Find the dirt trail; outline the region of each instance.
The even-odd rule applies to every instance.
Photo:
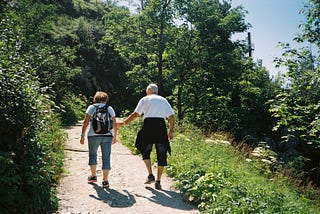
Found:
[[[149,213],[155,214],[159,213],[163,214],[184,213],[194,214],[199,212],[196,208],[183,202],[180,193],[171,188],[173,180],[164,174],[161,182],[162,186],[162,190],[155,190],[154,184],[143,184],[147,175],[144,164],[140,157],[136,155],[132,155],[128,148],[118,142],[112,146],[111,159],[110,183],[110,187],[107,191],[101,187],[101,154],[99,154],[98,167],[98,181],[96,185],[87,184],[86,179],[90,172],[88,164],[87,140],[83,146],[79,142],[79,138],[81,131],[81,124],[66,129],[68,136],[66,160],[66,168],[67,172],[62,179],[61,183],[57,189],[60,201],[58,213],[65,214],[89,214],[99,213],[118,214],[118,213],[125,214],[145,214]]]

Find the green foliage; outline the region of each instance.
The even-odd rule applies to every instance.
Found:
[[[316,47],[320,47],[320,38],[319,34],[320,30],[319,16],[320,6],[320,2],[316,0],[309,0],[305,5],[305,6],[301,11],[307,18],[306,22],[303,25],[303,32],[299,39],[298,37],[297,40],[300,41],[308,41],[312,44],[314,44],[318,46]]]
[[[320,121],[319,116],[320,102],[320,89],[319,46],[320,42],[319,31],[319,17],[320,5],[318,1],[309,0],[301,11],[306,17],[306,21],[301,25],[303,32],[294,39],[297,42],[310,42],[311,46],[315,47],[315,51],[308,48],[295,49],[284,43],[280,44],[283,49],[282,57],[275,59],[277,66],[284,66],[288,70],[283,79],[282,84],[282,89],[275,98],[270,100],[271,106],[270,111],[276,120],[276,124],[274,130],[281,134],[281,138],[283,145],[296,144],[299,149],[295,156],[291,157],[288,165],[294,168],[294,174],[304,182],[309,178],[316,184],[319,185],[319,172],[320,136]]]
[[[293,49],[287,44],[282,44],[284,50],[283,57],[277,60],[279,66],[286,66],[289,70],[287,74],[287,80],[289,84],[288,88],[279,95],[278,101],[274,101],[275,104],[271,110],[278,121],[276,128],[282,126],[287,128],[290,134],[296,135],[302,142],[314,145],[319,148],[320,144],[319,138],[320,136],[319,97],[320,88],[319,86],[320,78],[319,55],[319,49],[316,53],[307,48],[297,50]],[[320,47],[319,26],[319,20],[320,3],[317,1],[310,0],[302,11],[306,16],[306,21],[303,25],[303,34],[296,38],[296,41],[301,42],[308,41],[319,48]]]
[[[53,100],[59,106],[61,101],[66,94],[66,92],[74,92],[74,82],[76,76],[80,75],[80,68],[71,68],[66,64],[72,63],[74,58],[74,51],[68,48],[64,48],[57,46],[42,46],[34,49],[37,51],[33,56],[31,63],[31,66],[38,68],[36,73],[42,86],[45,87],[50,87],[51,92]]]
[[[290,157],[288,165],[294,169],[292,174],[301,180],[303,184],[307,184],[305,181],[310,179],[315,184],[319,185],[319,176],[317,172],[319,168],[320,138],[320,110],[319,96],[320,88],[320,69],[314,63],[312,54],[307,50],[303,50],[298,51],[285,46],[285,50],[286,50],[282,59],[278,59],[279,64],[287,66],[289,70],[287,73],[287,84],[275,99],[270,100],[271,106],[270,111],[276,120],[276,124],[274,127],[274,131],[281,133],[282,145],[289,145],[294,143],[300,148],[298,152],[294,157]],[[300,159],[299,156],[303,158],[304,162],[303,163],[295,161],[294,159]]]
[[[18,22],[12,14],[6,13],[4,19],[0,20],[1,37],[0,47],[1,51],[0,60],[0,97],[1,101],[0,108],[0,166],[1,182],[0,205],[2,213],[45,213],[57,209],[58,203],[53,185],[57,183],[63,164],[62,160],[63,154],[62,143],[65,139],[64,135],[60,130],[59,126],[52,114],[51,107],[52,102],[47,97],[45,88],[40,87],[40,82],[36,75],[36,70],[30,65],[30,61],[33,56],[25,53],[23,47],[23,42],[25,38],[18,24]]]
[[[63,126],[73,125],[77,123],[79,121],[84,119],[85,115],[85,110],[87,106],[87,104],[83,98],[84,97],[77,97],[73,94],[69,94],[69,96],[65,95],[64,99],[61,102],[60,108],[58,110],[60,119]]]
[[[185,121],[176,128],[175,135],[171,142],[172,152],[172,156],[168,157],[168,166],[165,171],[176,180],[175,187],[179,189],[184,195],[184,199],[197,205],[202,213],[311,213],[319,213],[318,200],[313,194],[318,195],[317,190],[310,190],[303,194],[299,194],[297,189],[291,185],[288,179],[280,175],[265,173],[262,171],[263,167],[256,161],[247,162],[242,154],[237,152],[230,144],[231,139],[226,134],[220,133],[213,134],[211,137],[206,137],[201,134],[200,130]],[[134,150],[133,144],[137,131],[137,127],[141,123],[132,123],[119,129],[120,141],[127,145],[130,144],[130,148]]]
[[[276,59],[277,66],[284,66],[288,68],[285,78],[285,84],[283,84],[283,89],[275,99],[271,100],[271,106],[270,110],[277,123],[273,130],[281,131],[283,142],[295,142],[305,149],[298,154],[304,156],[305,161],[304,168],[309,164],[309,168],[318,168],[317,164],[319,160],[320,137],[319,114],[320,105],[319,100],[320,89],[319,85],[320,79],[319,56],[319,52],[313,52],[308,48],[292,49],[289,44],[281,44],[284,51],[282,57]],[[319,29],[319,23],[317,18],[319,15],[319,2],[310,0],[302,11],[306,16],[306,21],[302,26],[304,32],[295,39],[298,42],[308,41],[318,47],[320,39],[317,32]],[[319,183],[319,177],[314,181]],[[303,168],[299,165],[296,165],[297,168]],[[312,172],[308,170],[307,174]]]
[[[237,140],[241,139],[245,136],[250,135],[257,137],[261,137],[266,135],[271,136],[271,127],[273,123],[270,113],[268,112],[270,105],[267,101],[274,97],[278,87],[272,83],[268,72],[265,68],[258,66],[251,61],[247,61],[244,65],[243,72],[240,77],[236,84],[235,88],[238,88],[234,92],[232,101],[231,101],[229,109],[231,109],[233,117],[236,118],[233,123],[230,124],[233,126],[233,132],[237,138]]]
[[[1,177],[1,184],[0,205],[2,212],[7,213],[45,213],[58,208],[58,201],[55,190],[55,187],[58,183],[60,175],[63,171],[63,160],[64,156],[63,149],[63,143],[66,139],[65,135],[57,124],[56,118],[47,118],[47,121],[40,131],[39,129],[34,137],[27,134],[17,142],[14,149],[7,149],[1,150],[0,160],[1,164],[0,171],[2,175],[6,175]],[[5,142],[12,146],[15,142]]]
[[[284,55],[287,59],[277,61],[289,67],[289,71],[287,74],[289,85],[273,100],[271,100],[272,104],[272,108],[270,110],[275,118],[277,118],[277,124],[275,127],[275,131],[281,127],[288,129],[288,134],[297,137],[296,141],[306,144],[314,144],[317,148],[320,144],[319,137],[320,137],[319,116],[319,109],[320,105],[319,101],[320,97],[319,95],[320,89],[319,85],[320,79],[320,68],[314,68],[311,60],[312,56],[308,50],[304,50],[300,53],[295,50],[292,50],[287,47],[287,49]]]
[[[113,44],[117,51],[131,63],[131,69],[125,73],[129,79],[127,87],[133,90],[135,94],[139,95],[144,92],[146,85],[151,82],[158,82],[160,94],[166,96],[176,107],[179,121],[186,118],[198,126],[210,131],[228,131],[234,133],[241,140],[246,134],[258,135],[266,129],[270,129],[270,115],[267,110],[266,100],[272,95],[271,81],[266,70],[256,65],[250,60],[244,60],[239,46],[230,39],[233,33],[244,31],[250,26],[244,22],[244,11],[242,7],[232,8],[230,2],[210,1],[185,1],[181,0],[169,1],[152,0],[143,2],[138,14],[131,14],[125,9],[112,8],[104,17],[105,26],[107,31],[103,41],[108,44]],[[268,121],[257,126],[257,121]],[[179,20],[175,23],[175,14]]]
[[[35,70],[31,68],[25,56],[22,55],[21,50],[21,40],[15,38],[19,33],[11,26],[14,25],[9,16],[7,19],[1,20],[1,43],[0,43],[2,51],[0,64],[1,84],[1,98],[2,102],[1,111],[1,115],[3,118],[1,121],[2,130],[10,136],[17,140],[24,133],[20,133],[24,128],[32,125],[37,122],[37,105],[35,105],[38,101],[39,97],[38,93],[40,93],[39,83],[34,75],[35,74]],[[24,114],[27,112],[31,114]]]
[[[172,21],[172,8],[171,1],[165,1],[151,0],[149,1],[145,1],[142,9],[139,14],[130,16],[129,10],[113,8],[109,13],[104,16],[106,31],[105,41],[110,44],[114,44],[115,49],[132,64],[128,69],[127,75],[130,80],[129,87],[134,89],[134,92],[138,93],[141,91],[145,90],[146,85],[151,82],[157,82],[159,85],[159,90],[160,94],[164,94],[164,90],[163,85],[166,80],[163,80],[165,71],[164,56],[167,49],[168,43],[171,37],[170,28]]]
[[[319,147],[320,129],[319,115],[319,75],[318,58],[308,50],[296,51],[286,46],[284,57],[277,62],[289,68],[288,77],[282,89],[279,82],[272,83],[266,70],[245,57],[245,44],[231,41],[232,34],[246,31],[250,25],[244,22],[244,7],[231,8],[231,1],[181,0],[167,1],[153,0],[141,1],[140,9],[137,14],[131,14],[127,8],[116,6],[114,1],[77,0],[51,1],[21,0],[1,3],[0,53],[1,101],[1,140],[0,149],[2,173],[7,172],[12,178],[5,176],[3,184],[8,184],[4,192],[11,191],[12,195],[5,199],[1,208],[15,212],[12,204],[19,200],[18,205],[22,207],[29,203],[27,195],[32,198],[36,190],[41,193],[34,203],[26,205],[26,211],[42,211],[57,206],[54,190],[49,186],[55,183],[62,169],[61,154],[62,149],[60,143],[64,135],[58,131],[59,124],[54,118],[59,117],[63,125],[69,125],[83,118],[83,110],[86,105],[76,94],[83,94],[86,101],[97,90],[108,91],[111,104],[120,112],[135,105],[149,82],[159,83],[160,93],[168,98],[175,108],[180,122],[188,120],[208,133],[215,131],[229,132],[240,141],[247,135],[265,137],[276,119],[276,128],[289,141],[293,140],[307,146]],[[178,185],[188,198],[199,204],[201,209],[215,213],[226,212],[289,212],[293,202],[298,196],[281,191],[272,192],[271,186],[252,185],[257,180],[245,183],[241,177],[255,177],[238,162],[243,158],[232,159],[236,152],[227,147],[207,142],[195,127],[180,126],[173,143],[175,155],[167,171],[179,180]],[[303,11],[307,16],[303,34],[295,41],[309,41],[319,47],[318,1],[310,0]],[[134,148],[135,133],[126,131],[122,134],[125,139],[129,138],[130,147]],[[309,159],[305,157],[291,163],[302,168]],[[294,204],[292,213],[301,211]],[[135,132],[140,126],[140,122],[133,125]],[[53,118],[51,110],[53,106],[57,113]],[[42,188],[37,190],[30,181]],[[43,206],[45,199],[50,202]],[[202,155],[192,157],[193,153]],[[270,112],[275,117],[270,119]],[[186,130],[193,130],[192,135]],[[263,174],[270,176],[269,172]]]
[[[58,63],[52,65],[50,60],[41,72],[45,77],[49,73],[55,73],[55,79],[47,78],[54,81],[56,95],[59,99],[56,100],[58,105],[64,94],[59,92],[66,91],[70,91],[76,94],[82,94],[88,97],[92,96],[98,89],[109,93],[110,97],[117,95],[118,99],[113,100],[117,105],[125,99],[123,96],[127,94],[123,89],[126,82],[124,73],[127,68],[127,64],[114,48],[112,43],[107,42],[102,39],[106,33],[106,29],[102,22],[102,18],[105,14],[109,14],[114,7],[112,4],[98,1],[74,1],[73,14],[68,11],[60,16],[55,16],[50,24],[51,29],[48,33],[51,39],[50,42],[55,44],[55,55]],[[81,9],[81,13],[75,12]],[[92,16],[93,12],[96,15]]]

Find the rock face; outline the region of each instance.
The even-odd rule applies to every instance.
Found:
[[[98,90],[103,90],[108,92],[116,90],[115,89],[115,88],[111,81],[116,82],[118,81],[112,77],[115,75],[109,72],[111,71],[106,70],[103,72],[96,74],[92,71],[90,67],[86,66],[82,68],[82,76],[81,78],[84,85],[83,86],[91,93],[89,94],[93,94]]]
[[[96,78],[92,73],[93,72],[91,72],[89,67],[84,67],[82,70],[82,78],[84,82],[85,86],[85,88],[90,89],[88,90],[92,92],[92,93],[97,89],[99,88]]]

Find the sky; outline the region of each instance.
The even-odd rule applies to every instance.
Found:
[[[289,42],[291,47],[301,47],[292,40],[298,34],[302,32],[299,26],[305,19],[303,14],[299,14],[299,12],[308,0],[232,0],[232,7],[242,5],[247,12],[245,20],[253,26],[248,31],[251,35],[251,41],[254,46],[254,50],[252,53],[253,60],[262,59],[262,65],[268,69],[272,77],[279,72],[285,72],[285,68],[276,69],[273,61],[275,57],[280,56],[283,52],[281,48],[277,46],[279,42]],[[247,39],[247,32],[240,34],[234,35],[233,39]]]

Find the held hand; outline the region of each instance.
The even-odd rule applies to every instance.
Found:
[[[124,125],[125,125],[125,123],[123,119],[121,118],[116,118],[116,124],[117,128],[119,128]]]
[[[117,128],[119,128],[124,125],[126,124],[122,121],[117,122],[119,121],[117,121],[116,126],[117,124]]]

